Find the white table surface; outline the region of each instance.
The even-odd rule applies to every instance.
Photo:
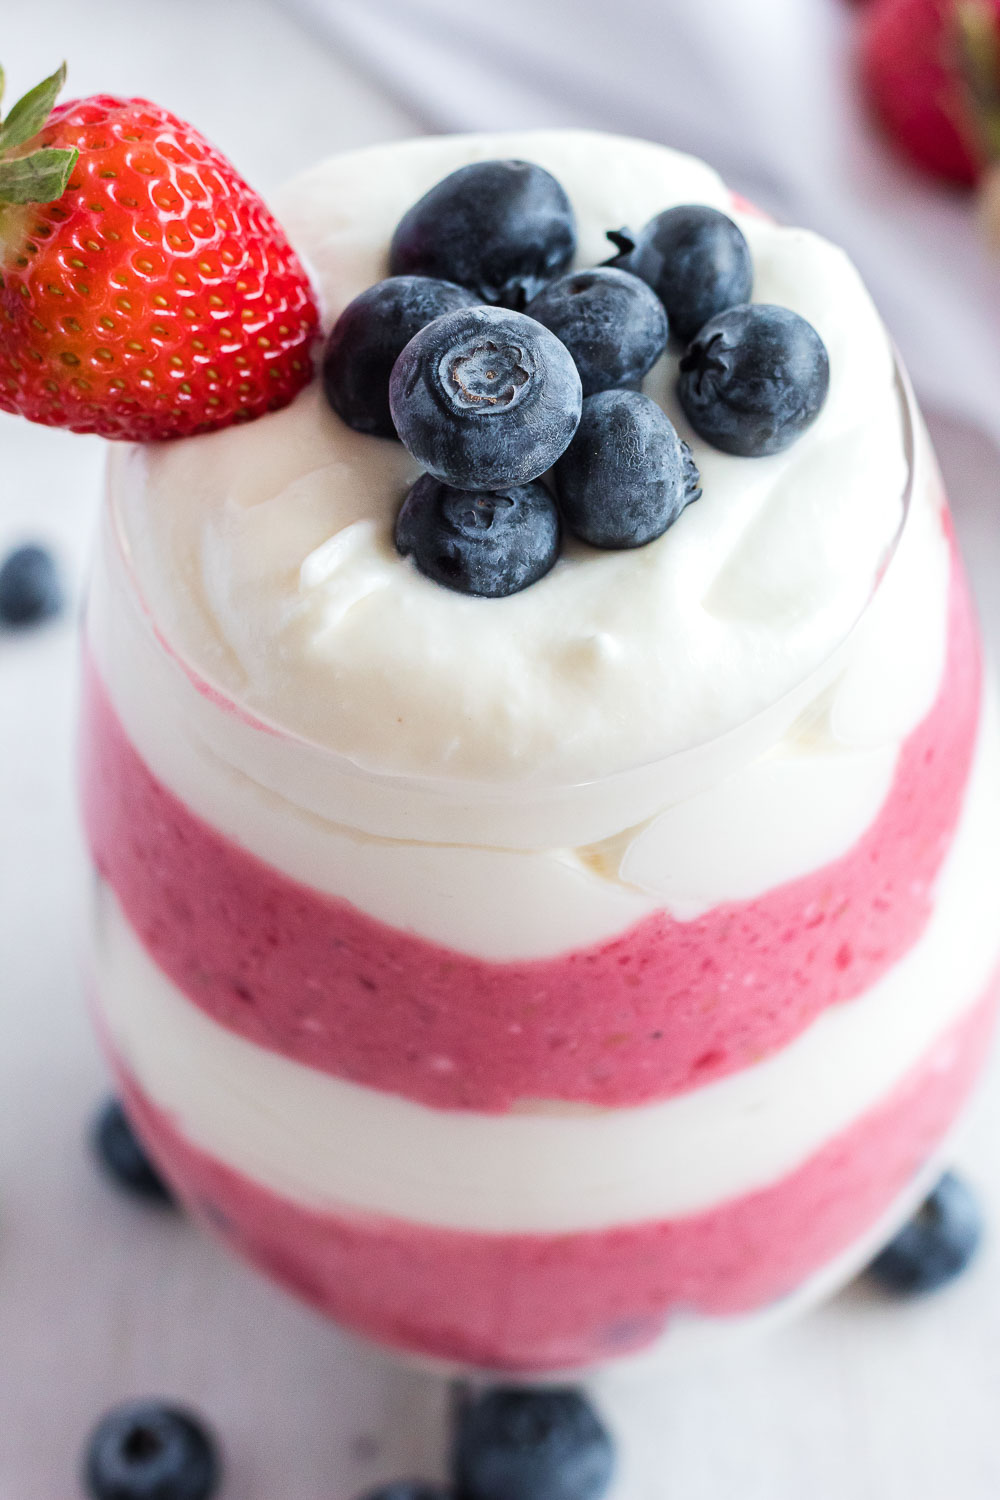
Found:
[[[406,1473],[441,1473],[448,1394],[444,1384],[362,1350],[227,1256],[181,1219],[123,1200],[95,1174],[83,1144],[84,1128],[107,1083],[86,1019],[79,968],[80,922],[86,870],[75,819],[72,778],[78,609],[96,508],[102,445],[0,417],[0,553],[21,540],[41,539],[56,548],[68,576],[72,603],[63,620],[34,633],[0,636],[0,1500],[72,1500],[84,1436],[103,1408],[126,1396],[156,1394],[189,1400],[215,1423],[228,1457],[224,1500],[349,1500],[371,1484]],[[950,1291],[916,1305],[893,1305],[858,1287],[765,1341],[732,1351],[724,1361],[643,1383],[606,1377],[594,1391],[619,1440],[622,1465],[613,1500],[994,1500],[1000,1492],[1000,1227],[972,1273]],[[121,0],[36,0],[5,8],[2,41],[12,89],[28,86],[68,55],[72,92],[146,93],[199,123],[265,192],[289,172],[336,148],[411,133],[420,125],[265,0],[176,0],[138,5]],[[997,454],[972,431],[932,422],[989,635],[1000,644],[1000,501]],[[956,1159],[981,1189],[1000,1226],[1000,1091],[996,1066],[957,1142]]]

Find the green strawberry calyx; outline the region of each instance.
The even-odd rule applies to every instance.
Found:
[[[1000,160],[1000,30],[998,26],[996,9],[990,0],[956,0],[954,15],[958,70],[965,91],[966,103],[978,156],[987,163]]]
[[[79,154],[77,150],[46,147],[31,148],[31,143],[46,123],[66,77],[66,66],[64,62],[56,72],[32,89],[14,104],[5,118],[0,117],[0,204],[52,203],[63,195]],[[4,74],[0,67],[0,104],[3,96]]]

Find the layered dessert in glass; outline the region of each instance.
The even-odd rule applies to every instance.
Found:
[[[647,546],[603,551],[569,537],[546,576],[505,598],[476,598],[435,584],[393,545],[397,511],[422,468],[401,444],[350,430],[312,383],[287,409],[213,435],[114,450],[87,627],[83,782],[96,878],[94,996],[100,1027],[133,1120],[177,1192],[236,1249],[343,1325],[400,1351],[472,1368],[539,1373],[661,1353],[806,1302],[853,1275],[921,1199],[985,1054],[1000,959],[1000,816],[996,717],[939,476],[904,374],[859,277],[842,252],[813,234],[774,224],[733,197],[711,168],[665,148],[578,131],[422,140],[334,158],[291,183],[275,208],[319,287],[328,328],[351,299],[387,274],[387,245],[403,212],[445,175],[470,162],[512,157],[544,166],[566,189],[578,218],[577,266],[608,259],[607,231],[679,204],[707,204],[733,217],[751,247],[754,301],[791,308],[817,329],[829,354],[829,392],[817,419],[783,452],[751,459],[718,450],[694,433],[675,394],[680,348],[671,347],[642,383],[691,446],[703,495]]]

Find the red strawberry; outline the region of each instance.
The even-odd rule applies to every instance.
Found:
[[[313,376],[310,350],[319,324],[317,309],[303,268],[267,208],[221,153],[170,112],[142,100],[98,96],[65,104],[48,116],[64,75],[63,68],[13,108],[0,130],[0,407],[45,424],[137,441],[189,435],[250,419],[286,405]]]
[[[986,162],[996,153],[1000,95],[1000,0],[873,0],[862,17],[861,68],[867,92],[885,127],[914,163],[937,176],[967,184],[976,182]]]

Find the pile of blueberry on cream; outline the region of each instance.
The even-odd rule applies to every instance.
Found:
[[[681,350],[676,394],[694,434],[721,451],[749,458],[779,453],[817,418],[828,392],[830,360],[811,323],[786,307],[752,302],[753,268],[749,247],[738,226],[720,210],[694,203],[659,212],[640,232],[608,231],[618,253],[599,267],[569,270],[577,248],[574,216],[568,197],[556,178],[535,163],[496,159],[466,165],[444,178],[406,212],[391,237],[388,278],[368,288],[345,308],[329,335],[323,361],[323,386],[332,408],[354,431],[400,440],[425,470],[403,500],[395,525],[395,547],[434,582],[470,595],[502,598],[535,583],[557,563],[564,529],[594,548],[639,548],[659,538],[702,493],[691,448],[659,405],[641,392],[641,382],[671,344]]]

